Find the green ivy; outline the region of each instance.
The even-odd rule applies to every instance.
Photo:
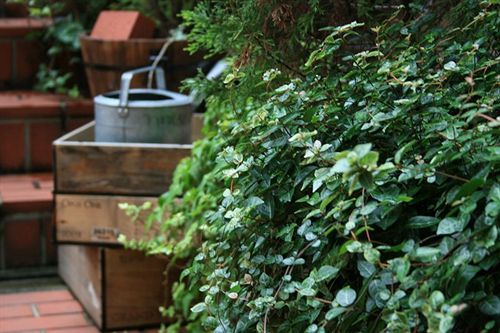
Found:
[[[192,157],[179,164],[173,184],[150,217],[151,224],[158,223],[165,233],[151,241],[127,241],[129,246],[184,259],[189,263],[174,288],[174,305],[164,312],[179,320],[168,329],[174,331],[185,325],[188,331],[241,332],[493,332],[499,329],[500,297],[498,286],[500,188],[498,166],[500,161],[499,130],[498,42],[500,21],[497,1],[412,1],[409,5],[385,8],[382,14],[373,11],[375,1],[357,1],[357,22],[333,25],[328,19],[335,2],[302,1],[204,1],[185,16],[193,49],[204,47],[214,53],[227,51],[233,69],[220,82],[193,81],[209,95],[204,139],[195,144]],[[353,51],[356,45],[367,42],[366,51]],[[163,221],[165,211],[172,213]]]

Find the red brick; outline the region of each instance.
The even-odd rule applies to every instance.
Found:
[[[155,22],[136,11],[101,11],[91,33],[91,37],[106,40],[126,40],[134,38],[149,38],[153,37],[155,26]]]
[[[12,76],[12,43],[9,41],[0,41],[0,59],[3,59],[0,63],[0,81],[10,81]]]
[[[20,123],[0,123],[0,172],[18,171],[24,168],[24,124]]]
[[[40,237],[40,223],[36,220],[31,220],[21,221],[17,220],[5,223],[4,237],[5,247],[5,256],[6,266],[9,268],[25,267],[30,266],[35,266],[40,264],[40,250],[41,246]]]
[[[10,214],[20,212],[48,212],[52,211],[53,205],[53,198],[52,194],[53,186],[52,173],[38,173],[36,174],[12,175],[0,176],[0,197],[2,200],[2,211],[6,214]]]
[[[0,333],[15,332],[25,332],[31,330],[63,329],[66,333],[68,328],[76,328],[88,326],[89,323],[83,314],[65,314],[63,315],[56,315],[41,317],[24,318],[23,320],[18,320],[15,318],[3,320],[0,326]]]
[[[52,169],[52,142],[62,135],[61,124],[57,122],[45,123],[39,122],[41,123],[34,123],[30,125],[30,138],[31,160],[31,166],[32,170],[41,170],[48,171]]]
[[[15,78],[16,84],[25,83],[34,83],[36,78],[36,74],[41,63],[43,57],[42,46],[40,42],[33,40],[17,40],[15,43],[16,53],[16,66],[15,70],[16,76]]]
[[[93,117],[93,103],[90,99],[72,98],[58,94],[44,93],[28,91],[8,91],[6,92],[0,92],[0,117],[17,119],[33,117],[42,118],[60,118],[63,109],[66,114],[72,116],[80,116]]]
[[[29,317],[33,316],[32,310],[30,305],[28,305],[22,304],[24,305],[19,305],[0,307],[0,320],[10,318]]]
[[[12,38],[15,37],[24,37],[29,33],[35,31],[39,31],[44,29],[48,27],[53,23],[52,19],[44,18],[2,18],[0,21],[0,37]]]
[[[74,301],[62,301],[42,303],[37,304],[37,308],[39,312],[40,316],[52,315],[57,314],[80,313],[84,311],[81,306],[78,302],[73,300]]]
[[[68,290],[63,289],[63,290],[44,291],[34,292],[28,292],[8,294],[0,294],[0,308],[9,305],[28,304],[48,302],[75,300],[71,294]]]

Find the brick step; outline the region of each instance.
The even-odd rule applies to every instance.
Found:
[[[52,142],[65,133],[79,127],[93,119],[93,102],[89,99],[74,99],[64,95],[26,91],[9,91],[0,93],[0,174],[21,172],[50,171],[52,167]]]
[[[56,260],[56,251],[53,242],[53,223],[52,219],[53,203],[52,191],[53,187],[52,174],[48,173],[35,174],[11,175],[0,176],[0,273],[10,269],[26,267],[33,267],[54,264]]]
[[[16,293],[0,295],[0,333],[36,332],[71,333],[99,333],[99,331],[93,324],[81,306],[67,289],[61,289],[60,290]],[[128,330],[129,333],[148,333],[157,332],[157,330],[150,329],[148,330]]]

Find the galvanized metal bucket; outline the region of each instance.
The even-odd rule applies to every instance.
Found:
[[[96,126],[95,131],[95,141],[102,142],[131,142],[154,143],[169,143],[186,144],[191,142],[191,124],[193,105],[192,97],[172,92],[166,90],[163,69],[151,66],[122,73],[120,90],[96,96],[94,100]],[[157,89],[130,89],[130,82],[135,74],[146,72],[155,71]]]

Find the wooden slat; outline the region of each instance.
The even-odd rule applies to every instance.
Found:
[[[56,189],[57,193],[113,194],[140,195],[158,195],[168,190],[175,168],[182,159],[190,155],[192,145],[162,144],[144,144],[104,143],[89,141],[71,141],[72,136],[68,135],[54,142],[56,157]],[[86,127],[83,132],[93,134],[93,127]],[[83,136],[82,131],[75,131],[74,136]]]
[[[154,257],[146,257],[142,252],[129,250],[78,246],[74,245],[64,245],[59,247],[59,266],[60,274],[90,316],[101,329],[109,330],[131,328],[139,328],[145,326],[158,325],[163,319],[158,311],[159,305],[167,306],[171,304],[171,283],[177,279],[180,269],[170,272],[169,279],[165,280],[164,271],[168,263],[167,260]],[[103,288],[101,293],[101,283]]]
[[[59,274],[69,287],[90,316],[99,327],[102,327],[102,306],[101,273],[99,248],[93,247],[87,247],[66,245],[64,246],[58,246]]]
[[[170,302],[170,298],[166,292],[167,289],[163,286],[163,273],[168,262],[154,257],[146,257],[143,253],[136,251],[129,251],[118,249],[104,249],[105,257],[105,273],[106,288],[105,292],[106,302],[106,329],[126,327],[140,327],[146,325],[157,324],[161,322],[162,318],[158,310],[159,306],[167,306]]]

